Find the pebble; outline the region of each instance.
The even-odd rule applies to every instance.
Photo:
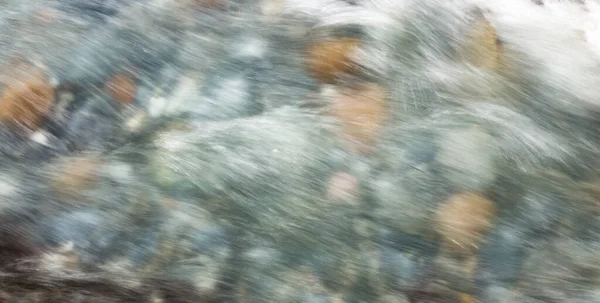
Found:
[[[478,192],[482,192],[486,190],[496,178],[496,168],[494,160],[493,138],[482,129],[478,127],[472,127],[461,129],[452,129],[440,135],[440,147],[436,159],[441,164],[440,171],[455,188]]]
[[[529,189],[523,194],[516,207],[517,214],[514,214],[519,225],[528,229],[533,237],[547,234],[554,232],[564,213],[564,198],[558,194],[549,191]]]
[[[452,196],[442,205],[436,210],[436,231],[444,240],[447,247],[452,250],[459,252],[467,253],[475,251],[478,249],[480,239],[493,224],[493,220],[496,210],[495,204],[486,198],[478,194],[470,192],[462,192]]]
[[[137,91],[136,84],[132,78],[132,77],[125,74],[119,74],[110,78],[105,84],[105,90],[113,99],[117,101],[124,106],[132,104],[135,100],[136,92]]]
[[[410,291],[418,288],[425,280],[427,273],[427,267],[423,260],[419,261],[418,259],[423,257],[416,254],[410,255],[406,252],[402,252],[391,248],[384,248],[381,249],[380,264],[380,272],[387,284],[387,289],[402,292]]]
[[[61,0],[59,6],[61,9],[66,10],[71,14],[78,18],[89,18],[96,21],[105,22],[107,18],[115,17],[119,12],[127,5],[134,1],[124,0],[95,0],[87,1],[84,3],[78,1],[68,0]]]
[[[481,13],[474,22],[470,39],[465,48],[468,62],[479,68],[494,69],[499,69],[502,65],[502,46],[496,29],[488,19]]]
[[[110,253],[115,252],[110,248],[115,244],[115,240],[118,235],[117,226],[106,217],[107,216],[96,210],[88,209],[90,210],[79,210],[66,213],[48,218],[45,224],[45,228],[44,232],[46,241],[55,247],[60,247],[72,244],[82,266],[87,267],[96,266],[102,263]]]
[[[461,294],[459,297],[459,299],[460,303],[475,303],[475,300],[473,296],[468,294]]]
[[[424,235],[431,234],[434,226],[432,222],[436,207],[448,195],[446,185],[439,177],[429,169],[405,168],[395,168],[389,172],[385,171],[378,175],[373,177],[369,186],[372,192],[376,204],[373,214],[382,223],[400,233],[415,235]]]
[[[361,153],[368,153],[371,149],[378,136],[379,131],[383,125],[386,119],[386,94],[384,89],[380,86],[374,83],[359,84],[356,88],[342,89],[332,102],[330,108],[330,114],[340,122],[341,134],[341,138],[350,146],[351,150],[357,151]]]
[[[65,270],[63,269],[77,270],[80,265],[79,257],[75,251],[73,242],[68,242],[60,247],[54,249],[54,251],[50,253],[46,253],[43,257],[42,262],[46,268],[54,270]]]
[[[141,232],[137,233],[130,246],[130,250],[125,257],[132,266],[133,268],[142,269],[153,261],[153,258],[159,249],[160,242],[159,227],[157,225],[154,229],[146,228]]]
[[[435,272],[431,274],[433,279],[438,282],[443,284],[461,294],[460,297],[468,297],[469,293],[473,293],[476,288],[474,286],[477,261],[476,256],[461,256],[448,251],[441,251],[435,258],[432,267],[435,268]]]
[[[404,295],[400,293],[399,294],[395,294],[385,295],[380,298],[377,302],[378,303],[410,303],[411,301]]]
[[[18,177],[17,173],[8,171],[3,173],[0,176],[0,203],[2,209],[6,203],[7,204],[14,200],[21,190],[20,185],[20,181]]]
[[[311,270],[323,285],[334,292],[341,293],[351,290],[361,277],[361,270],[359,261],[356,256],[352,255],[353,250],[350,248],[338,248],[338,250],[313,250],[314,256],[311,257],[308,263]]]
[[[0,120],[25,131],[33,131],[38,129],[42,124],[45,116],[50,110],[54,101],[54,89],[42,69],[23,63],[18,63],[11,71],[11,73],[4,82],[4,86],[0,100]]]
[[[437,139],[432,133],[426,132],[416,132],[415,134],[411,134],[408,139],[409,143],[406,145],[407,157],[409,164],[414,165],[418,165],[424,163],[431,163],[435,158],[439,149]]]
[[[204,101],[198,104],[194,102],[189,110],[205,119],[223,119],[261,114],[271,99],[267,94],[273,94],[279,90],[274,85],[289,72],[286,68],[274,69],[273,47],[272,42],[266,35],[250,26],[239,29],[237,24],[234,29],[229,32],[224,42],[225,48],[221,57],[214,59],[217,64],[209,67],[207,71],[203,71],[205,76],[201,91]],[[294,98],[290,94],[281,98]]]
[[[210,120],[223,120],[260,114],[263,110],[264,106],[260,101],[258,89],[254,81],[254,77],[258,71],[254,71],[252,68],[244,69],[236,65],[223,65],[216,71],[207,76],[201,89],[202,93],[202,100],[191,105],[187,110],[199,118]]]
[[[518,280],[521,273],[521,268],[526,256],[527,243],[523,233],[510,224],[500,224],[494,228],[487,237],[486,243],[482,245],[478,255],[478,265],[476,275],[477,285],[480,290],[484,290],[490,285],[497,285],[509,287]]]
[[[318,42],[317,44],[310,47],[308,51],[306,64],[309,71],[314,77],[325,83],[335,83],[342,74],[350,72],[352,69],[352,58],[353,52],[355,52],[360,43],[360,39],[341,39]]]
[[[81,157],[69,159],[54,169],[58,170],[51,182],[53,189],[62,195],[75,195],[85,188],[88,188],[94,180],[97,180],[99,172],[99,165],[103,162],[101,158],[93,156],[83,156]]]
[[[190,259],[178,261],[174,260],[166,270],[166,275],[172,279],[177,280],[182,280],[191,285],[198,293],[210,296],[218,295],[218,289],[220,281],[222,281],[222,275],[227,259],[213,259],[200,255]],[[218,262],[213,264],[212,262]]]
[[[327,198],[345,203],[351,204],[355,204],[358,198],[358,194],[359,180],[351,174],[343,172],[338,172],[333,175],[330,179],[328,183],[326,194]]]
[[[266,63],[267,56],[270,49],[269,41],[254,31],[253,31],[247,29],[233,30],[228,40],[226,43],[226,48],[228,61],[236,62],[240,69],[251,66],[256,67],[260,67]]]
[[[375,211],[375,215],[388,225],[401,232],[411,234],[420,234],[429,229],[430,225],[431,209],[432,204],[420,204],[413,200],[409,191],[402,185],[391,182],[391,178],[387,178],[376,181],[373,185],[376,197],[381,204]]]
[[[101,94],[88,100],[80,108],[73,111],[63,127],[64,131],[63,138],[68,142],[70,150],[77,151],[88,150],[99,151],[105,150],[111,142],[111,140],[117,129],[119,121],[117,113],[107,96]]]
[[[44,161],[52,157],[56,154],[60,154],[66,150],[61,144],[53,145],[59,140],[50,140],[44,131],[30,132],[28,137],[24,137],[22,133],[15,132],[15,128],[0,126],[0,140],[4,143],[0,145],[0,153],[1,157],[7,160],[10,159],[10,161],[23,163]],[[44,137],[42,138],[37,137],[41,135]],[[52,143],[48,144],[49,140]]]

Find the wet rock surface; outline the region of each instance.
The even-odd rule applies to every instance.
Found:
[[[600,6],[582,1],[370,1],[221,0],[6,1],[0,1],[0,302],[91,302],[400,303],[528,303],[597,302],[600,289],[600,216],[599,199],[600,54],[595,51]]]

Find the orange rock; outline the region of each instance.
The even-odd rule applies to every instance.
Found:
[[[481,15],[475,22],[471,38],[466,47],[466,52],[468,61],[475,66],[482,68],[497,69],[503,65],[502,58],[503,50],[496,29],[485,16]]]
[[[368,153],[371,149],[374,140],[377,136],[379,130],[385,121],[386,117],[386,98],[384,89],[380,86],[374,83],[368,83],[352,89],[342,90],[332,103],[330,109],[331,115],[338,119],[341,127],[340,134],[343,140],[348,144],[350,149],[360,153]]]
[[[98,169],[102,161],[100,158],[93,156],[85,156],[76,158],[64,163],[58,168],[57,175],[52,181],[51,186],[59,193],[65,195],[73,195],[80,191],[89,187],[98,176]]]
[[[163,198],[163,204],[169,209],[174,209],[178,208],[179,202],[177,200],[169,198],[165,198],[164,200]]]
[[[327,185],[327,189],[326,194],[327,198],[331,200],[352,204],[357,194],[358,194],[359,180],[351,174],[343,172],[336,172],[330,179]]]
[[[474,297],[468,294],[463,293],[459,296],[460,300],[460,303],[473,303],[475,302]]]
[[[351,60],[351,56],[358,46],[361,40],[348,38],[346,39],[330,40],[319,43],[311,48],[308,53],[307,62],[307,66],[310,73],[319,80],[325,83],[333,83],[341,74],[350,72],[352,69]]]
[[[134,102],[137,88],[133,78],[125,74],[119,74],[114,76],[107,81],[105,85],[105,89],[113,98],[121,103],[121,104],[126,105],[132,104]]]
[[[470,192],[464,192],[451,196],[436,212],[435,218],[436,224],[436,231],[443,237],[446,247],[456,252],[466,253],[470,253],[477,250],[477,243],[480,238],[492,225],[492,221],[496,210],[493,202],[478,194]]]
[[[43,122],[45,116],[51,108],[54,100],[54,90],[49,81],[42,70],[24,63],[17,63],[7,76],[2,78],[4,86],[0,100],[0,120],[23,130],[32,131],[40,127]]]

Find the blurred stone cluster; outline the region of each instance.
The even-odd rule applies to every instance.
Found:
[[[600,303],[600,157],[600,4],[593,1],[459,0],[0,0],[0,302],[93,302],[390,303]]]

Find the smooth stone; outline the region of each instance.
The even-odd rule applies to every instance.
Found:
[[[306,63],[308,69],[313,76],[324,83],[333,83],[343,74],[352,70],[352,57],[354,50],[355,52],[360,43],[360,39],[353,39],[347,38],[345,39],[330,40],[320,42],[309,49]]]
[[[363,154],[367,154],[371,152],[375,143],[376,145],[379,133],[386,121],[387,117],[387,92],[383,87],[375,83],[361,83],[354,87],[342,89],[335,93],[331,101],[329,108],[329,114],[339,122],[339,136],[345,142],[345,146],[350,150]]]
[[[102,24],[109,18],[113,17],[119,13],[123,8],[125,6],[134,1],[126,0],[93,0],[82,2],[75,0],[68,0],[66,1],[62,0],[58,6],[61,9],[77,18],[83,18],[98,21]]]
[[[503,63],[503,52],[497,31],[493,24],[482,14],[474,22],[470,39],[465,48],[468,63],[480,68],[493,69],[498,69],[502,67]]]
[[[530,190],[526,190],[522,197],[516,206],[515,222],[529,231],[531,236],[535,236],[552,233],[559,222],[564,216],[564,202],[565,198],[555,193],[542,191]]]
[[[64,137],[68,143],[71,150],[103,150],[107,148],[111,142],[111,140],[117,129],[118,123],[118,117],[116,111],[108,101],[100,96],[87,101],[87,104],[78,110],[74,111],[68,121],[66,121]]]
[[[104,89],[114,100],[118,102],[121,107],[124,107],[132,104],[135,100],[137,93],[137,85],[132,75],[128,75],[127,73],[120,73],[110,78],[104,85]]]
[[[494,203],[483,196],[472,192],[462,192],[452,196],[442,205],[436,210],[436,232],[445,239],[445,246],[455,251],[465,253],[470,253],[477,250],[478,244],[480,239],[487,231],[491,227],[496,211],[496,207]]]
[[[488,134],[483,130],[477,127],[462,129],[449,129],[441,135],[440,149],[437,156],[437,160],[441,165],[440,169],[442,174],[446,177],[447,181],[456,188],[478,192],[483,192],[492,184],[496,177],[496,165],[493,158],[494,154],[493,137]]]
[[[46,227],[43,232],[47,243],[54,246],[61,246],[69,243],[73,243],[75,251],[79,258],[83,266],[98,266],[112,254],[118,251],[116,244],[121,233],[115,224],[106,218],[106,214],[103,214],[96,210],[79,210],[72,212],[68,212],[61,215],[49,218],[41,225]]]
[[[326,192],[325,196],[331,200],[338,201],[342,204],[354,205],[356,204],[360,194],[359,183],[360,181],[354,176],[348,173],[342,172],[337,172],[330,178],[326,187]]]
[[[150,228],[147,228],[140,233],[136,233],[135,238],[132,243],[130,251],[127,257],[128,257],[130,261],[134,268],[138,268],[140,269],[145,265],[150,263],[157,252],[159,248],[159,235],[157,230],[150,230]]]
[[[201,89],[202,95],[202,100],[189,107],[188,111],[193,115],[203,119],[216,120],[229,119],[256,115],[262,112],[264,107],[260,101],[258,95],[259,91],[253,79],[258,71],[251,70],[253,68],[243,69],[234,64],[224,64],[206,78]]]
[[[511,224],[501,224],[493,229],[487,237],[486,242],[480,249],[478,256],[478,265],[476,275],[476,282],[479,289],[484,289],[490,285],[498,285],[508,287],[518,280],[522,271],[521,267],[526,256],[526,249],[528,244],[525,236]]]
[[[54,88],[43,69],[23,63],[17,63],[12,69],[8,77],[3,82],[4,88],[1,92],[0,99],[0,121],[9,125],[16,130],[27,133],[36,130],[42,126],[45,117],[51,109],[55,98],[55,93]]]
[[[429,163],[434,160],[438,152],[439,148],[434,134],[426,132],[419,132],[415,134],[411,134],[409,140],[410,143],[406,145],[407,159],[411,164]]]
[[[430,234],[434,229],[433,221],[436,208],[448,194],[447,184],[434,172],[428,168],[422,169],[411,168],[399,170],[385,171],[373,177],[369,185],[370,190],[376,205],[374,212],[375,217],[383,224],[399,233],[418,235]]]
[[[66,158],[67,161],[59,164],[55,167],[58,171],[49,182],[54,191],[62,195],[70,196],[75,195],[81,191],[92,186],[93,182],[97,181],[100,176],[100,170],[103,160],[101,157],[93,156],[85,156],[81,157]]]
[[[389,288],[395,291],[404,291],[416,289],[424,280],[426,275],[427,264],[421,264],[418,259],[422,257],[416,254],[409,257],[409,255],[405,252],[398,251],[387,247],[381,248],[380,270],[386,281]]]
[[[217,256],[224,251],[228,251],[231,244],[229,238],[230,237],[228,233],[224,227],[217,225],[206,227],[191,234],[190,244],[192,250],[198,253],[205,254],[209,256]]]

